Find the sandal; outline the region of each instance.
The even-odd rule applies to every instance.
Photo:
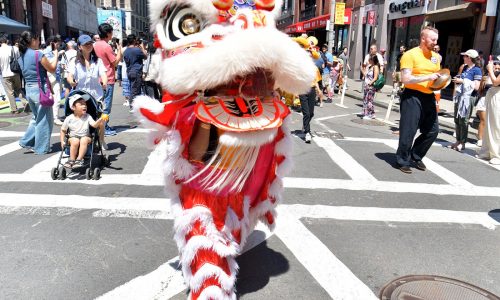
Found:
[[[73,166],[73,167],[77,168],[78,167],[82,167],[84,165],[84,161],[82,160],[76,160]]]
[[[73,160],[68,160],[63,166],[66,168],[72,168],[75,163],[75,161]]]

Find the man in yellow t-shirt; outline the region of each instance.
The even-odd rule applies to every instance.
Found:
[[[433,81],[439,77],[440,63],[438,54],[432,51],[438,40],[438,30],[432,27],[424,27],[420,34],[420,45],[404,53],[401,59],[401,81],[405,85],[405,89],[401,96],[400,112],[399,145],[396,154],[398,166],[401,171],[405,173],[412,173],[410,166],[412,161],[419,170],[425,171],[426,167],[422,160],[438,136],[439,126],[436,108],[436,103],[434,93],[429,88]],[[420,130],[421,134],[413,143],[414,138],[418,129]]]

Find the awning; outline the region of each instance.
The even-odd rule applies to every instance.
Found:
[[[26,30],[30,30],[30,27],[24,24],[14,20],[2,15],[0,15],[0,32],[2,32],[12,34],[16,34],[21,33]]]
[[[432,22],[437,22],[451,20],[466,18],[472,17],[474,16],[473,9],[473,4],[469,2],[470,3],[466,3],[437,10],[432,11],[428,11],[426,15],[426,20]]]
[[[286,27],[284,31],[286,33],[305,33],[305,31],[303,27],[303,23],[305,22],[299,22],[295,23]]]

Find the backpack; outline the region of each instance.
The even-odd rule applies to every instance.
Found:
[[[16,74],[20,74],[21,72],[21,68],[18,62],[16,57],[15,56],[14,48],[12,46],[11,48],[11,55],[9,61],[10,70],[14,73]]]

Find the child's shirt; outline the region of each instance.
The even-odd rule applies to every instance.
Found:
[[[90,136],[89,126],[95,126],[95,122],[89,114],[85,114],[78,118],[73,114],[66,117],[60,129],[67,131],[69,128],[69,137],[81,137]]]

